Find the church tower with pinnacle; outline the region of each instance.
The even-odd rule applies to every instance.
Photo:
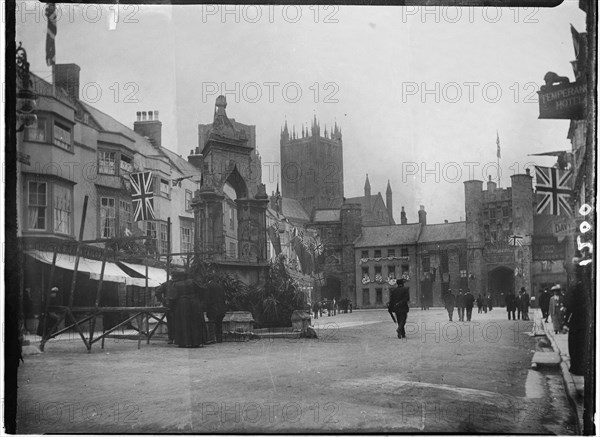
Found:
[[[286,121],[281,131],[280,144],[281,170],[281,195],[285,198],[292,198],[298,200],[310,215],[316,209],[340,208],[343,202],[344,195],[343,188],[343,151],[341,130],[336,123],[328,130],[325,124],[323,132],[315,115],[310,127],[302,126],[298,134],[294,126],[290,131]]]

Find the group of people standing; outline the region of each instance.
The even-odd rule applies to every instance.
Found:
[[[529,315],[530,297],[523,286],[521,289],[516,297],[511,290],[505,297],[506,308],[508,316],[508,320],[518,320],[529,320]]]
[[[453,321],[454,308],[456,308],[458,313],[459,321],[465,321],[465,314],[467,321],[471,321],[474,304],[476,300],[468,288],[465,293],[461,288],[456,296],[453,294],[451,289],[447,289],[449,290],[443,295],[444,305],[448,313],[449,321]],[[479,308],[480,302],[478,297],[477,304]]]
[[[330,300],[326,299],[322,302],[316,301],[312,304],[311,310],[315,319],[323,316],[323,310],[326,310],[328,316],[334,316],[338,313],[352,313],[352,301],[347,298],[342,298],[339,302],[334,298]]]

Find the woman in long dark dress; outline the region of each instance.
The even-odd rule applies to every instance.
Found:
[[[206,329],[204,315],[205,308],[201,299],[201,288],[191,279],[186,279],[175,281],[172,286],[175,290],[177,297],[174,310],[175,326],[174,340],[178,347],[202,347],[206,342]]]

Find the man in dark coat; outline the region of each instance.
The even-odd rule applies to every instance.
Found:
[[[459,292],[456,298],[456,304],[458,311],[459,321],[464,321],[465,309],[465,304],[464,295],[462,289],[459,289]]]
[[[544,290],[540,293],[539,298],[539,306],[542,312],[542,317],[547,324],[548,320],[549,312],[549,307],[551,295],[549,292],[548,288],[544,288]]]
[[[522,307],[521,303],[522,301],[523,287],[518,293],[516,297],[516,306],[517,316],[517,320],[521,320],[522,319],[521,315],[522,311]]]
[[[529,315],[530,297],[525,288],[523,286],[521,289],[519,306],[520,305],[522,320],[528,321],[529,319]]]
[[[409,291],[408,287],[404,287],[404,279],[396,279],[397,287],[390,291],[390,300],[388,306],[388,311],[395,314],[398,326],[397,330],[398,338],[406,338],[405,325],[409,308],[408,303],[410,299]]]
[[[319,313],[320,303],[317,301],[315,301],[312,306],[312,310],[314,314],[314,319],[318,319],[319,317]]]
[[[517,307],[517,301],[516,296],[515,296],[513,291],[512,290],[507,293],[507,294],[505,298],[506,308],[508,316],[508,319],[511,320],[511,314],[512,316],[512,320],[516,320],[515,315],[515,314]]]
[[[202,347],[206,342],[206,324],[204,318],[205,307],[202,298],[203,292],[197,283],[191,278],[181,279],[176,278],[171,285],[177,297],[174,310],[175,322],[174,342],[181,348],[186,347]]]
[[[222,343],[223,320],[226,313],[225,294],[225,288],[219,283],[217,281],[211,280],[203,290],[199,283],[195,283],[206,293],[204,297],[203,308],[206,309],[206,315],[209,321],[214,322],[215,326],[215,335],[217,343]],[[204,316],[201,319],[201,324],[204,325]],[[204,326],[203,329],[207,329]]]
[[[444,304],[449,316],[449,321],[453,321],[453,315],[455,304],[456,302],[455,297],[452,293],[451,289],[448,289],[448,290],[444,297]]]
[[[464,296],[464,304],[466,312],[467,320],[467,321],[471,321],[472,312],[474,304],[475,299],[473,295],[471,294],[470,289],[467,289],[467,290]]]

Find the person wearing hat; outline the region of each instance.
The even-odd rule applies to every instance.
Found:
[[[60,317],[56,310],[51,307],[62,305],[62,296],[59,291],[58,287],[55,286],[51,288],[48,298],[48,313],[42,313],[36,334],[40,336],[48,335],[55,332],[59,326]]]
[[[408,303],[410,299],[410,296],[408,287],[404,286],[404,279],[401,278],[396,280],[397,286],[390,291],[390,300],[388,304],[388,312],[396,315],[396,320],[398,325],[397,332],[398,339],[406,338],[405,326],[409,309]]]
[[[550,299],[552,295],[546,286],[541,292],[539,296],[539,306],[542,312],[542,317],[547,324],[548,321],[549,311],[549,307]]]
[[[459,321],[464,321],[465,311],[465,300],[463,292],[463,290],[459,288],[459,292],[456,298],[456,305],[458,312]]]
[[[529,321],[529,314],[528,316],[529,311],[530,299],[529,295],[526,291],[525,287],[522,287],[520,293],[520,300],[519,304],[521,312],[521,319],[525,321]]]
[[[472,313],[475,299],[473,295],[471,293],[469,288],[467,288],[467,290],[465,294],[464,295],[464,302],[466,313],[467,321],[471,321]],[[464,322],[464,318],[463,316],[463,320]]]
[[[561,292],[561,286],[557,284],[551,288],[553,295],[550,299],[549,306],[549,314],[552,319],[553,329],[555,334],[559,334],[562,330],[563,324],[563,300]]]

